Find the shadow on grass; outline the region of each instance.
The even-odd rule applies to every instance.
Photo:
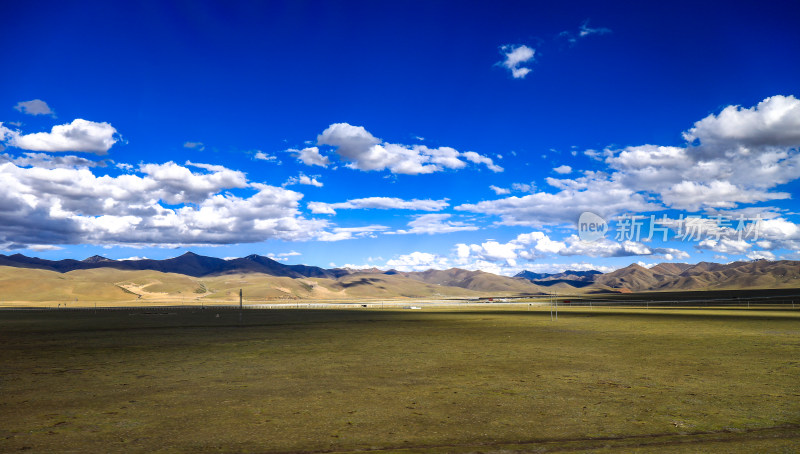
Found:
[[[20,311],[3,313],[0,317],[0,331],[4,337],[26,334],[64,333],[93,331],[98,332],[186,329],[237,329],[270,328],[285,326],[353,324],[364,323],[394,323],[403,322],[426,323],[443,323],[469,321],[489,317],[514,317],[539,321],[551,319],[551,312],[545,308],[539,307],[531,311],[524,309],[475,309],[441,310],[434,309],[411,312],[393,309],[369,310],[347,309],[249,309],[244,311],[239,324],[239,310],[227,308],[154,313],[145,309],[95,313],[51,310],[47,311]],[[580,308],[571,307],[559,309],[557,323],[568,324],[571,318],[599,318],[606,319],[623,318],[641,320],[686,322],[697,321],[800,321],[800,310],[753,308],[639,308]]]

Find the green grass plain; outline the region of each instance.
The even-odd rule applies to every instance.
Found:
[[[245,311],[240,326],[237,311],[213,309],[149,313],[146,309],[108,312],[0,312],[0,451],[65,452],[341,452],[364,450],[384,452],[649,452],[793,452],[800,448],[800,312],[787,309],[613,309],[563,308],[557,322],[550,321],[550,310],[275,310]]]

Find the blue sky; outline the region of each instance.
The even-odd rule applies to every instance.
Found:
[[[0,249],[54,259],[92,256],[167,258],[189,251],[220,257],[269,254],[286,263],[407,269],[462,267],[512,275],[520,270],[611,269],[633,263],[800,258],[800,223],[795,196],[800,176],[800,103],[798,7],[791,2],[764,2],[741,5],[695,2],[654,5],[649,2],[484,2],[169,2],[153,1],[121,6],[118,2],[20,2],[4,6],[0,29],[6,70],[0,74],[0,164]],[[655,216],[671,228],[668,241],[625,235],[628,216],[639,215],[646,231]],[[575,223],[588,210],[610,222],[604,240],[581,241]]]

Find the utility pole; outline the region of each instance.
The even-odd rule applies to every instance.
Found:
[[[557,292],[554,292],[554,296],[555,312],[555,319],[557,322],[558,318],[558,301]]]
[[[243,302],[243,292],[241,288],[239,294],[240,300],[240,304],[239,321],[240,326],[242,322]]]

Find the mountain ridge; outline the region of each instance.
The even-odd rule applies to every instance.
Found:
[[[591,291],[632,292],[682,290],[704,290],[728,288],[800,287],[800,261],[742,261],[723,264],[711,262],[699,262],[695,264],[666,262],[647,268],[634,264],[605,274],[595,270],[581,271],[568,270],[560,273],[536,273],[524,270],[512,278],[482,271],[473,271],[457,268],[444,270],[408,271],[370,269],[358,270],[337,268],[329,269],[307,265],[287,265],[265,256],[254,254],[239,258],[224,259],[187,252],[179,256],[161,260],[148,259],[116,260],[97,255],[81,260],[70,259],[50,260],[26,256],[19,253],[7,256],[0,254],[0,266],[35,269],[65,273],[80,270],[91,270],[108,268],[123,271],[153,271],[183,275],[198,278],[254,273],[293,279],[330,279],[347,288],[373,285],[379,287],[390,277],[394,283],[399,279],[419,283],[410,285],[430,285],[442,287],[454,287],[477,292],[497,292],[519,294],[532,294],[546,292],[549,287],[578,292]]]

